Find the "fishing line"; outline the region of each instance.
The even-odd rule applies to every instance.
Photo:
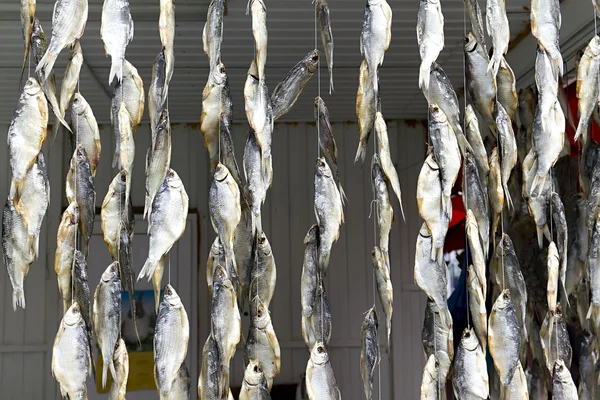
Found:
[[[317,86],[318,98],[321,99],[321,58],[320,53],[318,58],[317,56]],[[320,159],[320,116],[318,102],[317,105],[316,115],[317,133],[317,154]],[[314,39],[315,49],[318,49],[317,30],[317,10],[318,4],[315,0],[314,23]]]
[[[465,62],[466,55],[463,50],[463,91],[464,107],[463,124],[465,133],[467,129],[466,115],[467,109],[467,105],[466,94],[467,90],[466,81],[466,60]],[[462,183],[465,207],[468,213],[468,199],[467,192],[468,184],[466,184],[466,157],[463,157],[463,172]],[[465,219],[465,261],[464,268],[467,268],[466,276],[468,272],[469,263],[468,258],[469,251],[467,229]],[[467,327],[471,330],[470,319],[469,296],[468,283],[467,279],[467,285],[465,285],[466,300],[467,306]],[[466,36],[466,15],[465,17],[466,10],[463,10],[463,35]],[[465,156],[467,151],[465,148]]]
[[[375,193],[375,198],[373,199],[373,203],[375,207],[375,217],[373,220],[373,233],[374,241],[377,245],[377,225],[380,217],[379,212],[379,203]],[[380,351],[379,332],[379,328],[377,327],[378,332],[377,336],[378,372],[378,399],[381,400],[381,372]],[[374,267],[372,272],[373,290],[373,308],[376,313],[376,273]],[[377,137],[378,136],[374,135],[373,146],[374,144],[374,156],[377,152]],[[389,260],[389,255],[386,251],[386,256],[383,261]],[[389,264],[388,266],[386,262],[386,267],[389,268]],[[379,238],[379,243],[381,242],[381,238]],[[389,253],[389,245],[387,250]],[[387,329],[386,331],[386,339],[387,337]],[[387,183],[386,185],[386,192],[387,190]]]

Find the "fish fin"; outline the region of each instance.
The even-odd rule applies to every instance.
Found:
[[[44,79],[47,80],[52,70],[56,60],[57,56],[49,53],[48,49],[38,64],[36,68],[36,72],[42,71],[43,69],[44,73]]]
[[[18,289],[13,289],[13,302],[12,300],[13,307],[13,311],[16,311],[17,307],[19,307],[25,309],[26,307],[25,301],[24,290],[21,288],[16,288]]]
[[[122,82],[122,75],[123,73],[122,68],[123,64],[123,60],[113,57],[112,56],[111,69],[109,75],[109,83],[108,81],[109,87],[113,81],[115,77],[117,78],[117,82]]]
[[[502,182],[503,189],[505,194],[505,201],[507,205],[508,211],[512,214],[514,207],[511,195],[508,189],[508,185],[507,182]]]
[[[488,64],[487,68],[487,72],[493,71],[493,76],[497,76],[500,64],[503,58],[502,54],[499,54],[495,53],[496,49],[494,49],[494,53],[491,58]]]
[[[366,141],[359,141],[359,145],[357,150],[354,162],[355,164],[360,161],[360,164],[363,166],[366,155],[367,145]]]
[[[111,358],[109,361],[109,368],[111,375],[113,379],[113,381],[116,381],[117,377],[116,371],[115,368],[113,359]]]
[[[149,281],[150,279],[157,267],[159,262],[158,261],[154,261],[149,258],[148,258],[139,274],[137,280],[139,280],[147,276]]]
[[[164,270],[164,265],[165,255],[157,263],[154,271],[152,274],[152,279],[155,298],[155,302],[156,312],[158,316],[158,308],[160,301],[160,293],[162,281]]]
[[[339,190],[342,203],[342,205],[344,205],[346,204],[348,200],[344,190],[343,189],[341,181],[340,181],[338,177],[338,188]]]
[[[333,72],[331,68],[330,70],[330,86],[329,93],[330,95],[335,92],[333,78]]]
[[[107,377],[108,367],[108,361],[110,360],[104,360],[103,364],[102,375],[102,388],[105,388],[106,386]]]
[[[543,233],[543,229],[536,225],[536,229],[538,245],[541,250],[543,247],[543,238],[544,234]]]
[[[325,253],[319,252],[319,259],[318,261],[319,269],[322,275],[325,276],[327,275],[327,271],[329,264],[330,257],[330,253]]]
[[[430,71],[430,65],[426,63],[421,63],[420,69],[419,72],[419,88],[426,91],[429,89]]]
[[[465,157],[467,152],[471,154],[475,154],[475,153],[471,145],[461,130],[459,130],[453,129],[455,133],[455,136],[457,140],[461,154],[464,158]],[[460,129],[460,125],[457,125],[457,129]]]

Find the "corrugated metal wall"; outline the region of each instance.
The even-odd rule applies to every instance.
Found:
[[[300,280],[303,252],[303,237],[315,221],[313,209],[313,169],[317,154],[315,124],[277,124],[273,137],[274,181],[263,210],[263,228],[271,243],[277,266],[277,289],[271,306],[273,323],[281,346],[282,370],[275,383],[298,382],[305,369],[308,353],[302,340],[300,324]],[[64,179],[70,152],[70,142],[59,136],[49,156],[52,203],[42,230],[39,260],[33,264],[26,282],[27,310],[14,313],[11,308],[11,287],[5,271],[0,276],[0,285],[3,289],[3,302],[0,308],[0,391],[3,399],[50,399],[56,388],[50,370],[52,342],[58,326],[60,309],[53,267],[56,231],[64,201]],[[371,251],[374,243],[373,220],[368,218],[372,196],[368,161],[363,169],[353,165],[358,136],[356,123],[333,124],[338,147],[341,178],[349,200],[345,210],[346,220],[338,242],[334,245],[326,283],[333,316],[331,358],[344,399],[359,399],[363,397],[359,369],[360,347],[360,328],[364,313],[374,302]],[[396,214],[391,240],[392,279],[395,291],[392,352],[387,358],[382,345],[381,387],[383,399],[417,398],[424,359],[420,337],[425,298],[413,283],[414,244],[420,223],[415,200],[416,181],[425,154],[426,132],[423,122],[389,122],[390,147],[400,175],[407,223],[402,221],[397,202],[393,203]],[[214,236],[207,211],[207,198],[210,181],[207,154],[197,124],[173,124],[172,166],[182,178],[190,199],[190,207],[199,213],[199,285],[205,285],[204,264]],[[144,207],[144,156],[150,140],[147,126],[141,126],[136,133],[136,158],[132,197],[135,206]],[[113,175],[111,164],[113,146],[110,127],[102,127],[102,157],[96,174],[97,208],[101,203]],[[209,331],[209,299],[199,296],[199,352]],[[232,363],[232,386],[240,385],[243,373],[243,358],[240,352]],[[243,125],[234,125],[234,140],[240,162],[247,131]],[[0,179],[0,195],[5,198],[9,185],[6,172]],[[0,157],[8,172],[7,149],[0,145]],[[107,252],[106,246],[89,251]]]

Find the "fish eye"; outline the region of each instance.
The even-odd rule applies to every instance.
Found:
[[[174,172],[172,171],[169,172],[169,177],[172,177],[170,178],[174,177]]]
[[[322,353],[320,354],[324,353],[324,347],[320,346],[317,348],[318,353]]]
[[[126,182],[127,178],[126,179],[126,174],[124,173],[122,173],[120,177],[120,178],[122,182]]]

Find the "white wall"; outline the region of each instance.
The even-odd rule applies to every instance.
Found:
[[[271,308],[274,326],[281,346],[282,370],[275,383],[298,382],[305,368],[308,355],[302,339],[300,325],[300,282],[304,234],[315,221],[313,209],[313,169],[317,153],[315,124],[277,124],[273,137],[274,181],[263,210],[263,227],[271,243],[278,270],[277,288]],[[0,391],[3,399],[51,399],[56,390],[50,371],[51,349],[59,320],[59,306],[53,263],[57,227],[64,202],[64,181],[70,150],[67,136],[59,136],[49,156],[52,203],[41,233],[40,259],[32,265],[26,284],[27,310],[12,312],[10,283],[5,272],[0,274],[3,302],[0,308]],[[363,399],[359,372],[360,330],[364,312],[374,303],[371,258],[373,243],[373,221],[368,218],[371,195],[369,156],[364,168],[352,165],[358,140],[357,126],[353,123],[340,123],[333,126],[338,148],[341,177],[349,200],[339,241],[334,246],[326,283],[333,316],[333,332],[331,344],[331,358],[344,399]],[[394,203],[396,218],[391,236],[392,279],[395,290],[395,311],[393,323],[393,347],[389,359],[384,355],[381,365],[382,398],[417,398],[424,361],[420,338],[425,298],[413,283],[414,244],[420,224],[415,201],[416,180],[425,154],[426,134],[423,122],[389,122],[390,145],[402,185],[406,223],[402,222],[398,204]],[[190,199],[190,209],[199,212],[199,284],[204,286],[205,261],[214,236],[207,211],[207,197],[210,181],[207,153],[197,124],[173,124],[172,166],[182,178]],[[150,139],[147,126],[141,126],[136,133],[136,160],[132,196],[134,206],[143,207],[144,187],[144,157]],[[97,207],[101,204],[113,174],[110,166],[113,147],[110,126],[102,128],[102,154],[96,177]],[[204,287],[198,287],[198,352],[209,332],[209,304]],[[0,177],[0,198],[4,199],[9,185],[7,148],[2,145],[0,155],[7,172]],[[248,130],[244,125],[234,125],[234,139],[239,161]],[[232,361],[232,387],[240,384],[243,372],[242,353]],[[90,249],[90,254],[107,252],[105,245]]]

